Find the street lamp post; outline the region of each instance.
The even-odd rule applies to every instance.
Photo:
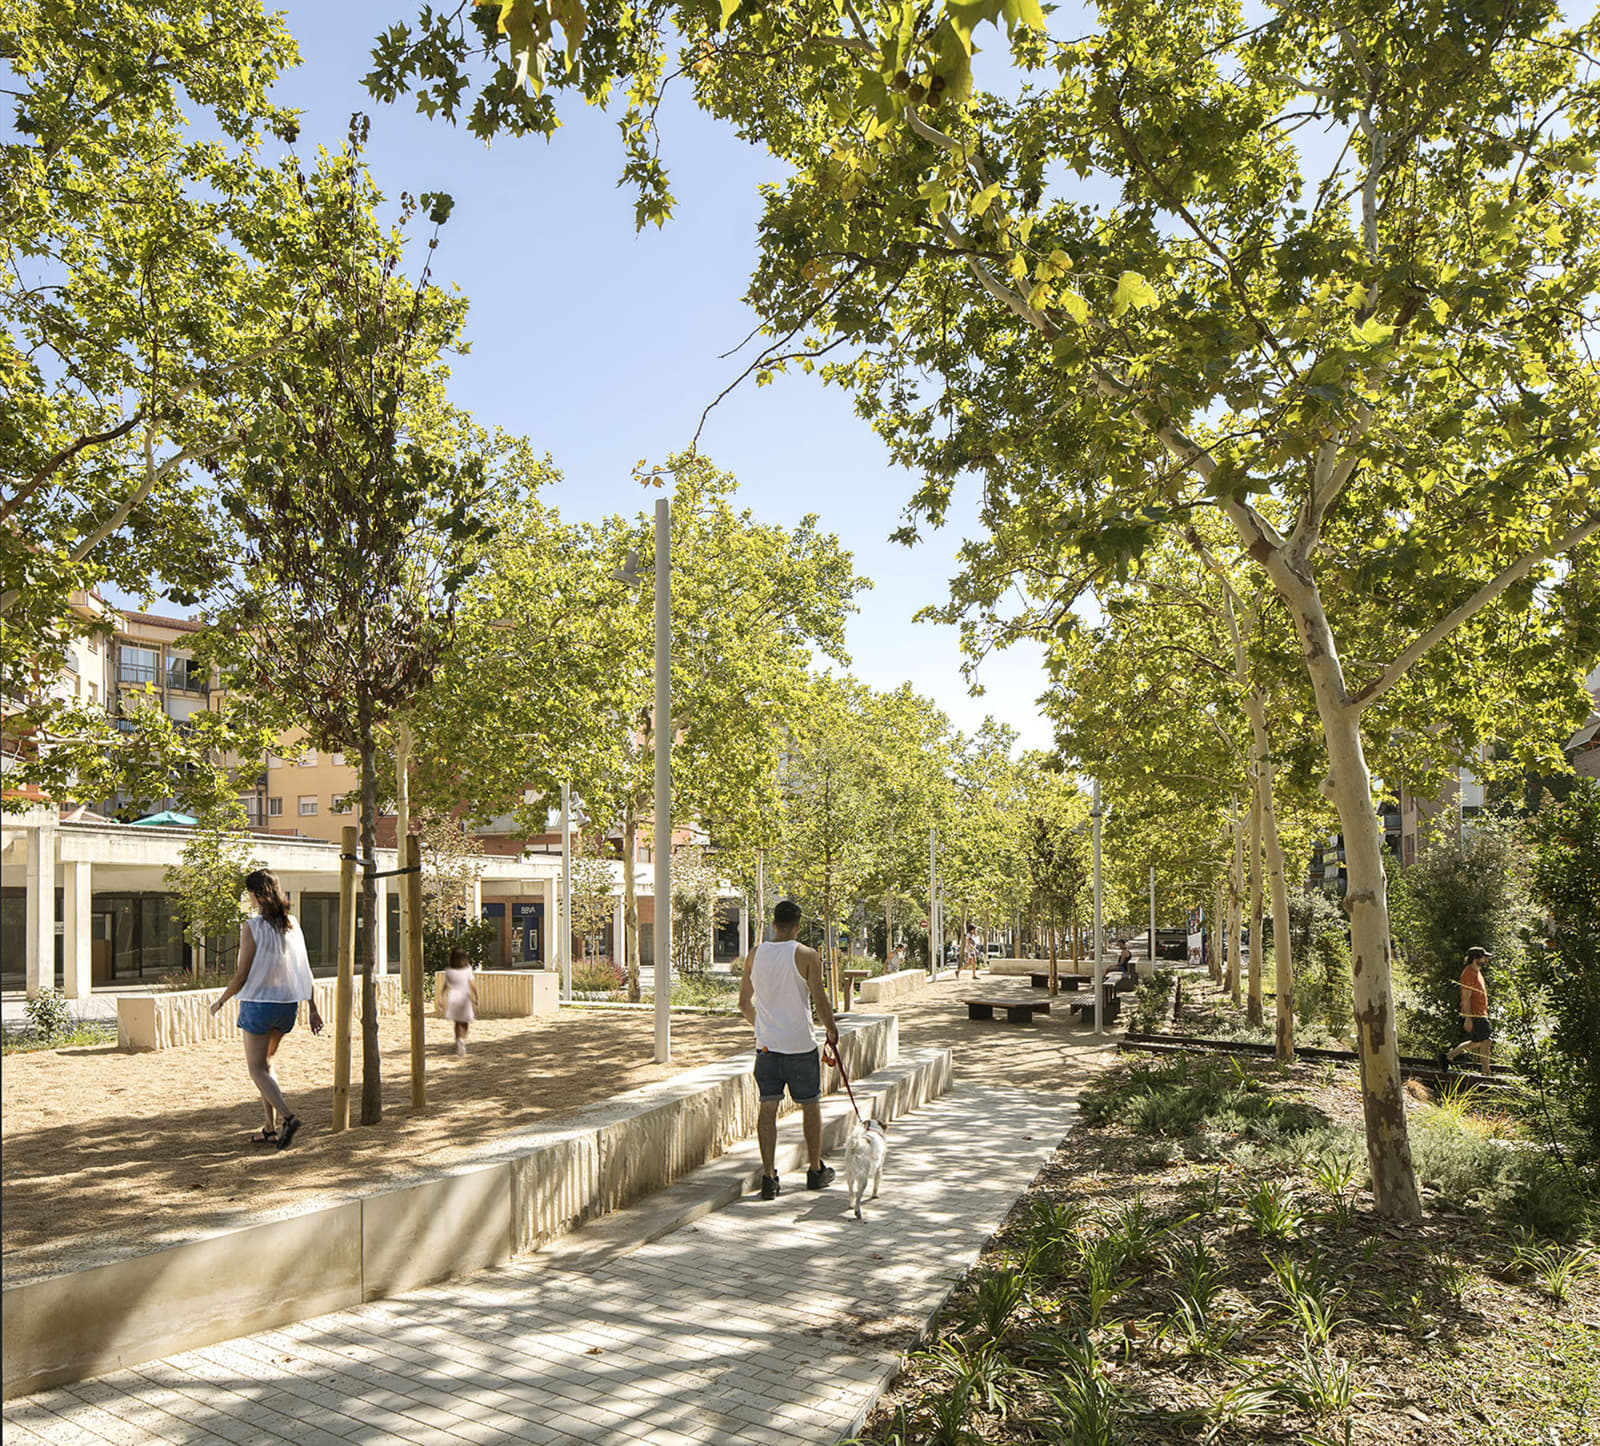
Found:
[[[670,500],[664,497],[657,499],[654,520],[655,574],[654,659],[654,818],[653,841],[654,867],[654,992],[655,1062],[664,1063],[670,1059],[671,887],[670,753],[672,740],[670,672],[671,628],[670,575]],[[616,580],[639,587],[637,554],[629,551],[624,568],[613,573]]]
[[[568,784],[562,783],[560,810],[562,842],[562,856],[561,897],[556,910],[556,955],[562,971],[562,985],[565,998],[570,1002],[572,997],[571,938],[571,905],[570,791]]]
[[[654,856],[655,969],[654,1008],[656,1063],[666,1063],[670,1057],[670,997],[672,946],[671,907],[671,774],[670,755],[672,740],[670,659],[671,639],[670,542],[670,500],[664,497],[657,499],[654,518],[655,566]]]

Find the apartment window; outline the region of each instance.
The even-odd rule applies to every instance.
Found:
[[[335,751],[329,754],[329,762],[334,766],[344,766],[345,758],[343,751]]]
[[[121,683],[135,685],[155,685],[159,676],[159,650],[123,644],[119,654],[118,665],[118,678]]]
[[[315,766],[318,761],[318,755],[316,750],[312,748],[308,748],[302,754],[298,760],[298,766],[305,767]]]
[[[267,765],[269,769],[274,769],[281,768],[285,762],[280,756],[270,753],[267,756]]]
[[[98,705],[99,699],[99,691],[97,683],[90,681],[88,684],[88,697],[91,705]]]
[[[194,659],[176,654],[169,657],[167,668],[167,688],[193,692],[204,691],[208,682],[205,668]]]
[[[269,817],[281,817],[283,813],[283,797],[269,797],[268,802],[268,813]]]
[[[315,795],[298,797],[298,813],[302,816],[309,816],[316,815],[318,811],[318,801]]]
[[[339,815],[348,815],[353,811],[352,804],[348,796],[333,793],[330,797],[330,812]]]
[[[238,795],[238,800],[252,826],[258,825],[260,821],[260,803],[258,795],[251,793]]]

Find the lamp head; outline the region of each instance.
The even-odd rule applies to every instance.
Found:
[[[637,588],[640,582],[638,556],[636,550],[629,549],[626,554],[623,568],[613,570],[612,575],[613,580],[620,582],[630,587]]]

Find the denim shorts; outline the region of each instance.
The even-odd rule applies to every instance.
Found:
[[[758,1048],[755,1055],[754,1075],[762,1101],[781,1099],[786,1086],[795,1104],[817,1100],[821,1092],[821,1070],[819,1050],[815,1048],[803,1053],[782,1053]]]
[[[297,1016],[298,1004],[293,1002],[241,1001],[239,1005],[238,1026],[243,1032],[259,1035],[275,1032],[286,1034],[294,1028]]]

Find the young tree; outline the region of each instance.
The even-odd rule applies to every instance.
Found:
[[[419,842],[420,880],[425,923],[434,930],[445,934],[458,930],[463,923],[476,924],[469,908],[470,891],[475,881],[482,876],[484,848],[480,840],[464,829],[460,820],[448,813],[420,811],[415,816],[412,830]]]
[[[615,902],[613,874],[599,835],[590,830],[581,834],[571,860],[571,916],[573,932],[582,939],[585,963],[592,958],[591,947],[611,921]]]
[[[236,797],[226,796],[219,799],[198,818],[193,835],[181,846],[178,865],[165,869],[164,884],[173,895],[193,954],[195,975],[222,966],[229,941],[236,938],[244,916],[244,880],[252,870],[266,866],[261,860],[252,858],[247,815]]]
[[[285,361],[270,413],[254,428],[227,493],[225,507],[246,548],[242,568],[213,591],[211,612],[220,632],[232,639],[231,681],[257,698],[280,698],[317,747],[347,751],[359,759],[363,914],[361,1123],[376,1123],[382,1110],[375,985],[377,754],[380,728],[419,695],[445,651],[481,524],[475,515],[484,476],[478,459],[431,446],[425,425],[439,382],[439,354],[458,340],[464,305],[431,285],[426,265],[413,285],[401,276],[402,232],[382,232],[373,213],[377,198],[359,160],[362,128],[354,125],[351,149],[326,161],[303,188],[312,221],[303,243],[318,264],[301,308],[307,319],[296,353]],[[431,219],[442,222],[449,200],[432,198]]]
[[[712,942],[719,880],[713,853],[703,848],[677,848],[673,855],[672,889],[674,966],[683,977],[705,973]]]

